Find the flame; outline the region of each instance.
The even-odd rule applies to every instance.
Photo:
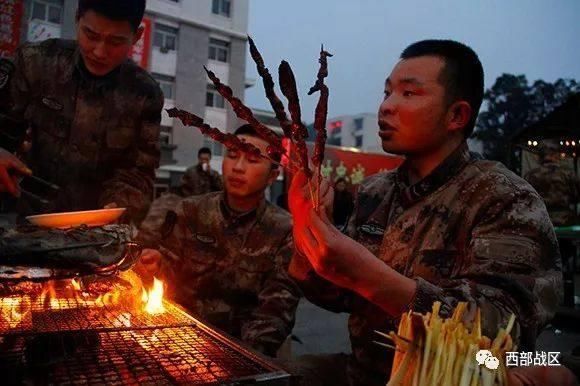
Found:
[[[76,279],[72,279],[71,282],[71,284],[75,291],[82,292],[81,285]]]
[[[165,312],[163,304],[163,282],[154,277],[153,287],[149,293],[143,288],[142,296],[142,300],[145,305],[145,311],[150,314],[159,314]]]
[[[163,303],[163,282],[156,281],[150,295],[144,292],[145,300],[140,299],[140,292],[143,287],[141,280],[137,274],[130,270],[119,273],[119,277],[124,280],[124,284],[109,284],[101,282],[102,288],[93,282],[87,284],[78,279],[44,282],[42,286],[35,284],[32,288],[24,287],[23,290],[29,290],[31,294],[0,296],[0,324],[12,328],[30,324],[33,312],[52,311],[61,311],[79,308],[104,308],[121,306],[131,310],[155,314],[164,312]],[[132,324],[129,316],[122,321],[123,326]],[[97,294],[93,291],[96,287]]]
[[[10,328],[14,328],[18,326],[22,321],[30,312],[30,300],[28,296],[21,297],[12,297],[0,298],[1,319],[7,321]]]

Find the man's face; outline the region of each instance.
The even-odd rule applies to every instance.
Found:
[[[204,164],[208,165],[210,164],[211,156],[210,154],[206,153],[202,153],[198,155],[198,162],[200,165],[204,165]]]
[[[266,159],[249,155],[243,152],[228,150],[222,164],[222,172],[227,194],[238,197],[246,197],[262,193],[277,177],[279,173],[278,169],[272,169],[272,165],[270,161]],[[262,154],[266,154],[268,143],[262,139],[251,136],[243,135],[238,135],[239,138],[254,145],[260,150]]]
[[[96,76],[102,76],[107,74],[113,70],[126,60],[132,45],[138,41],[142,33],[141,27],[135,32],[128,21],[118,21],[109,19],[91,10],[89,10],[77,20],[77,38],[82,58],[85,65],[89,72]]]
[[[438,148],[445,141],[447,133],[446,122],[447,105],[445,99],[445,89],[438,79],[445,64],[444,60],[435,56],[425,56],[401,60],[395,67],[385,82],[385,97],[379,108],[378,116],[379,126],[379,135],[382,141],[382,146],[385,151],[391,153],[405,155],[423,154]]]
[[[343,181],[339,181],[341,182],[336,183],[335,189],[338,191],[342,191],[346,190],[346,183]]]

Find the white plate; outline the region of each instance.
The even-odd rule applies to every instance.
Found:
[[[92,226],[100,226],[116,222],[126,209],[127,208],[112,208],[110,209],[106,209],[58,213],[45,214],[25,217],[29,222],[35,225],[43,227],[64,229],[81,225]]]

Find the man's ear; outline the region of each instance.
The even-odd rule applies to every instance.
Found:
[[[132,45],[136,44],[141,38],[143,34],[144,30],[144,27],[140,26],[136,31],[134,35]]]
[[[449,131],[455,132],[456,131],[463,130],[467,125],[472,117],[473,111],[470,105],[467,101],[461,100],[455,102],[449,107],[448,112],[447,126]]]

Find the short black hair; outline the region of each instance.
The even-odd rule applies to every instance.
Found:
[[[78,18],[82,17],[87,11],[91,10],[107,18],[118,21],[128,21],[135,32],[139,28],[145,11],[146,4],[146,0],[79,0],[77,14]]]
[[[245,135],[259,138],[263,139],[254,128],[251,124],[244,124],[236,129],[233,134],[237,136],[240,135]],[[277,153],[274,153],[268,156],[279,164],[281,160],[281,154]],[[271,167],[276,168],[279,166],[273,163]],[[281,136],[274,132],[274,133],[279,139]]]
[[[446,89],[446,98],[449,106],[457,100],[464,100],[468,102],[473,110],[472,117],[464,129],[464,133],[466,138],[470,136],[474,130],[477,117],[483,99],[484,87],[484,74],[482,65],[476,53],[471,48],[464,44],[451,40],[423,40],[412,44],[405,49],[401,55],[401,59],[407,59],[425,56],[437,56],[442,58],[445,62],[445,66],[440,75],[440,81]]]
[[[209,154],[211,158],[212,154],[211,150],[207,147],[203,147],[198,150],[198,157],[202,154]]]

